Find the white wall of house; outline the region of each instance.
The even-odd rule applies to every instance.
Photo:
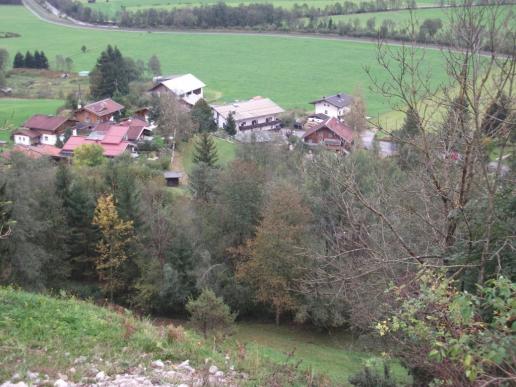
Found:
[[[48,134],[42,134],[40,137],[40,143],[42,144],[51,145],[55,145],[57,140],[57,136],[56,135]]]
[[[330,117],[333,117],[338,118],[348,113],[350,109],[348,108],[350,107],[345,107],[340,109],[337,107],[324,101],[320,101],[315,104],[315,114],[319,114],[320,113],[325,114]]]
[[[261,127],[253,129],[244,129],[247,130],[257,130],[255,131],[264,130],[269,130],[276,129],[277,122],[275,123],[278,119],[278,115],[266,115],[268,116],[255,117],[243,120],[235,120],[238,132],[242,126],[246,126],[262,124],[266,123],[271,122],[271,125],[265,125]],[[216,123],[219,128],[223,128],[227,120],[221,115],[214,111],[214,118]]]
[[[15,144],[27,145],[31,145],[31,142],[30,137],[23,135],[14,135],[14,140]]]
[[[194,104],[203,98],[203,88],[199,88],[201,89],[196,89],[196,90],[185,93],[182,97],[183,100],[192,105],[196,105]]]

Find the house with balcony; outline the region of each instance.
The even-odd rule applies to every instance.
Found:
[[[353,100],[353,96],[344,93],[340,93],[330,96],[324,96],[316,101],[309,102],[314,105],[314,109],[315,111],[313,116],[324,115],[328,117],[332,117],[340,119],[350,111]]]
[[[109,98],[103,100],[88,104],[83,107],[79,109],[75,113],[75,119],[81,123],[94,124],[105,122],[114,122],[117,115],[119,115],[125,107]]]
[[[212,106],[215,121],[219,128],[223,128],[226,123],[229,116],[232,115],[237,127],[237,132],[251,130],[255,131],[266,130],[277,130],[281,128],[281,123],[279,116],[285,110],[268,98],[259,97],[255,97],[247,101],[238,101],[228,104],[219,106],[215,105]]]
[[[128,136],[129,126],[111,125],[104,131],[93,131],[87,136],[80,136],[74,135],[69,138],[61,150],[60,155],[63,157],[72,157],[75,149],[86,144],[95,144],[100,146],[103,150],[103,155],[108,158],[112,158],[120,156],[125,153],[129,153],[133,156],[137,156],[136,149],[136,145],[128,140]]]
[[[14,144],[27,146],[46,145],[54,146],[59,138],[63,141],[65,130],[74,126],[75,122],[66,117],[42,115],[38,114],[31,117],[21,126],[21,128],[13,133]]]
[[[182,75],[178,75],[166,77],[159,77],[155,78],[155,85],[148,92],[151,94],[159,96],[168,95],[174,96],[182,101],[187,105],[191,107],[197,102],[204,97],[204,88],[206,85],[200,80],[192,74],[186,74]]]
[[[306,131],[303,136],[303,141],[310,146],[322,146],[329,150],[346,153],[350,151],[354,143],[354,134],[353,130],[333,116],[320,124]]]

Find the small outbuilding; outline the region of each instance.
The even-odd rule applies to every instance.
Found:
[[[166,185],[169,187],[176,187],[180,185],[180,181],[183,175],[181,172],[173,171],[167,171],[163,173],[163,174],[166,181]]]

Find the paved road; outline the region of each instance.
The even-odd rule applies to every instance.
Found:
[[[366,38],[344,37],[338,35],[328,34],[323,35],[319,34],[301,33],[265,33],[241,31],[191,31],[144,29],[120,28],[116,26],[105,26],[86,23],[69,18],[61,18],[49,12],[34,0],[22,0],[25,7],[41,20],[52,24],[74,28],[84,29],[105,30],[129,33],[140,33],[144,32],[148,33],[167,34],[204,35],[222,35],[245,36],[263,36],[279,38],[290,38],[313,39],[337,41],[354,42],[378,45],[378,39]],[[441,46],[428,44],[417,44],[416,47],[425,49],[438,50],[446,49]],[[393,40],[386,40],[382,43],[394,46],[402,46],[406,44]],[[492,56],[487,52],[481,54],[485,56]]]

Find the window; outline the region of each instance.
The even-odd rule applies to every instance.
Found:
[[[268,123],[272,121],[274,119],[271,117],[267,117],[266,119],[266,123]]]
[[[258,121],[257,120],[253,120],[252,123],[252,125],[257,125],[258,123]]]
[[[49,140],[47,135],[44,136],[44,141],[48,141]]]

